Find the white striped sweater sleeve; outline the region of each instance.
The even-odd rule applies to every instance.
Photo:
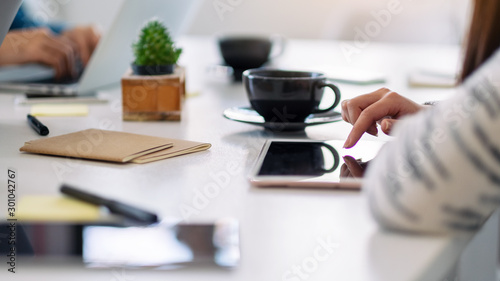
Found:
[[[388,143],[370,164],[363,183],[363,188],[368,196],[372,214],[379,223],[386,228],[417,232],[439,233],[455,231],[476,231],[500,204],[500,51],[498,51],[460,87],[459,93],[451,99],[398,122],[394,132],[395,141]]]

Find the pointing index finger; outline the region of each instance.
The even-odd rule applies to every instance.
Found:
[[[374,125],[376,126],[376,122],[382,118],[389,115],[388,112],[389,108],[379,101],[373,104],[367,108],[361,113],[356,121],[353,125],[353,127],[344,145],[344,148],[350,148],[354,146],[359,140],[362,136],[368,130]]]

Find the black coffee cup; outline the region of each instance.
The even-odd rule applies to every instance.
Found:
[[[226,35],[228,36],[219,37],[218,41],[220,52],[226,64],[234,69],[234,76],[236,80],[241,81],[241,75],[244,70],[260,67],[273,58],[281,54],[284,49],[284,42],[283,38],[279,36],[265,37],[252,36]]]
[[[263,69],[252,69],[246,70],[243,74],[243,80],[250,103],[253,109],[262,116],[266,122],[303,122],[307,116],[313,113],[321,113],[329,111],[336,107],[339,103],[341,98],[340,91],[335,85],[328,82],[324,74],[317,72],[293,71],[261,68]],[[325,87],[332,89],[335,95],[335,99],[332,105],[325,109],[319,109]]]

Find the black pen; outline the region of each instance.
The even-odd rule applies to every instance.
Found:
[[[29,114],[27,116],[28,122],[30,125],[39,135],[44,136],[48,135],[50,130],[37,119],[33,116]]]
[[[113,213],[118,214],[137,221],[149,223],[153,223],[158,222],[158,218],[156,214],[151,213],[132,206],[112,200],[106,199],[89,193],[64,184],[59,188],[62,193],[83,201],[96,205],[101,205],[106,207]]]

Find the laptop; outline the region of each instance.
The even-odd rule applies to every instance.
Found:
[[[86,67],[77,81],[68,81],[56,82],[52,80],[55,72],[52,68],[37,64],[33,64],[17,66],[11,66],[0,68],[0,89],[22,91],[28,92],[32,95],[69,96],[80,96],[93,95],[97,89],[109,85],[119,83],[122,76],[133,61],[132,43],[137,39],[141,29],[147,21],[155,17],[164,22],[173,38],[181,34],[197,10],[202,0],[124,0],[121,8],[108,31],[101,39]]]
[[[0,46],[2,43],[4,38],[9,30],[10,27],[14,19],[16,14],[22,3],[22,0],[11,0],[7,1],[1,1],[0,4]]]

